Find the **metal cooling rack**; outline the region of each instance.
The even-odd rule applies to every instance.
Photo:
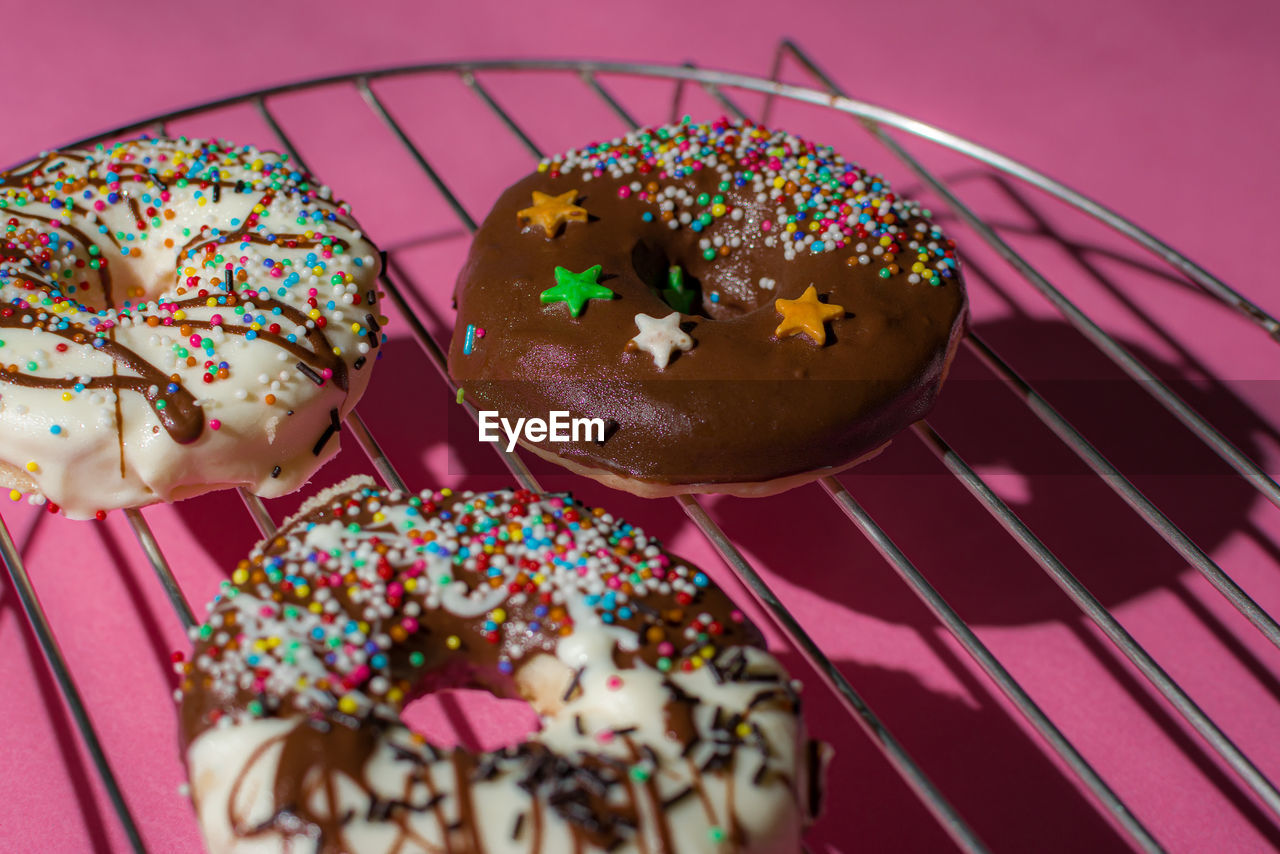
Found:
[[[70,145],[83,145],[145,130],[163,134],[169,121],[224,107],[251,104],[294,160],[306,168],[295,143],[270,106],[272,96],[324,86],[353,86],[435,186],[468,231],[476,230],[475,220],[372,87],[379,78],[447,74],[460,78],[534,157],[544,154],[475,76],[482,71],[552,71],[574,76],[631,128],[639,124],[599,78],[603,73],[672,81],[672,121],[678,114],[685,85],[699,85],[731,115],[748,117],[730,92],[764,93],[764,122],[778,97],[832,109],[854,118],[944,200],[951,212],[968,225],[1096,347],[1271,503],[1280,508],[1280,485],[1018,253],[948,187],[888,133],[891,128],[951,149],[1060,199],[1137,243],[1209,294],[1280,341],[1280,321],[1169,246],[1111,210],[1019,162],[928,124],[847,96],[797,45],[786,39],[777,48],[770,80],[699,68],[605,62],[504,60],[415,65],[321,78],[217,100],[104,132]],[[1280,816],[1280,791],[933,427],[923,420],[912,428],[919,439],[1167,701],[1273,815]],[[819,485],[1083,785],[1105,816],[1140,850],[1162,852],[1162,846],[850,492],[833,477],[825,477]],[[972,853],[988,849],[711,517],[697,496],[674,497],[686,514],[959,847]],[[970,331],[963,343],[1045,426],[1271,642],[1280,647],[1280,625],[978,335]],[[0,552],[30,624],[133,850],[144,852],[142,840],[9,531],[0,516]],[[397,279],[413,284],[391,251],[381,283],[426,355],[452,388],[441,343],[431,336],[404,297]],[[138,540],[184,627],[194,626],[194,616],[142,511],[125,511]],[[345,424],[388,487],[408,489],[358,413],[353,412]],[[242,502],[265,537],[276,528],[262,500],[241,489]],[[494,445],[517,482],[536,491],[539,485],[521,458]],[[789,57],[819,88],[783,84],[778,78]]]

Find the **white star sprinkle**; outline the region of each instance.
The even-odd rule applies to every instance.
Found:
[[[680,312],[674,312],[661,319],[641,313],[634,316],[639,333],[628,342],[628,346],[643,350],[652,355],[656,368],[660,371],[664,370],[669,363],[672,353],[677,349],[683,352],[691,350],[695,343],[691,336],[680,329]]]

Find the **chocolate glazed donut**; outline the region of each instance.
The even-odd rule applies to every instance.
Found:
[[[966,298],[954,248],[917,204],[894,196],[886,181],[844,160],[831,149],[753,124],[723,121],[646,129],[547,160],[504,193],[477,233],[455,290],[458,315],[449,361],[450,372],[473,404],[508,419],[546,417],[555,410],[606,420],[604,441],[521,441],[539,454],[618,488],[648,496],[700,491],[763,495],[839,470],[875,454],[899,431],[930,411],[967,317]]]

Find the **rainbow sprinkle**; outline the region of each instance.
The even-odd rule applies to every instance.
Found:
[[[326,508],[284,528],[267,549],[240,563],[210,607],[210,619],[191,633],[197,647],[195,660],[177,662],[187,692],[198,678],[218,697],[232,698],[242,687],[269,699],[250,714],[269,715],[282,696],[306,712],[336,709],[351,716],[388,711],[410,694],[413,685],[392,667],[393,650],[406,646],[418,654],[407,657],[414,668],[424,666],[430,610],[443,610],[461,618],[461,629],[435,641],[454,653],[496,659],[497,670],[508,675],[528,656],[549,650],[555,640],[573,635],[579,618],[636,631],[640,655],[661,671],[692,671],[712,664],[721,649],[740,642],[746,616],[731,606],[717,619],[721,593],[708,600],[709,577],[668,554],[640,529],[564,495],[541,495],[527,491],[456,494],[447,489],[406,497],[367,487],[334,498]],[[648,601],[664,602],[660,614]]]
[[[640,218],[647,222],[662,221],[672,230],[686,228],[703,235],[698,246],[707,261],[757,239],[792,259],[804,254],[844,252],[850,265],[878,265],[885,278],[904,271],[911,284],[923,281],[938,285],[956,275],[955,247],[929,219],[930,212],[892,192],[886,180],[841,157],[830,146],[821,146],[791,134],[767,129],[747,121],[722,120],[695,124],[686,117],[680,124],[640,129],[620,138],[544,159],[537,169],[554,177],[578,173],[583,181],[608,176],[616,180],[635,179],[621,187],[618,195],[648,203]],[[716,192],[695,193],[673,182],[710,169],[718,174]],[[748,192],[760,206],[772,206],[772,214],[755,219],[732,200]],[[726,220],[739,226],[729,230],[715,228]]]

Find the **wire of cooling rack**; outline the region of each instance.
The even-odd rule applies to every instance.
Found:
[[[232,104],[252,103],[284,148],[302,165],[297,148],[267,104],[271,95],[331,84],[352,84],[407,150],[469,231],[475,229],[475,220],[372,89],[372,80],[400,74],[455,73],[532,155],[542,156],[537,146],[477,78],[477,71],[534,69],[572,72],[623,121],[633,127],[637,121],[598,79],[603,72],[674,80],[673,114],[677,114],[685,82],[699,83],[731,113],[747,115],[722,88],[766,93],[765,117],[777,96],[834,108],[858,119],[944,199],[948,205],[1094,343],[1269,500],[1280,505],[1280,487],[1016,253],[940,181],[885,132],[894,127],[965,154],[1051,194],[1134,240],[1279,340],[1280,322],[1170,247],[1108,209],[1020,163],[931,126],[844,96],[831,79],[792,42],[784,40],[778,47],[771,81],[697,68],[562,61],[500,61],[419,65],[313,80],[203,104],[94,136],[83,143],[147,128],[163,133],[166,121]],[[920,424],[915,432],[943,463],[1168,700],[1272,811],[1280,814],[1280,795],[1271,783],[931,426]],[[1135,845],[1151,852],[1161,848],[1153,837],[909,559],[840,482],[828,476],[820,485],[1076,776]],[[696,498],[682,495],[675,500],[865,730],[961,848],[985,851],[980,841],[778,599]],[[1046,425],[1269,640],[1280,645],[1280,626],[979,337],[969,334],[965,343]],[[51,667],[134,850],[143,851],[141,840],[11,538],[0,518],[0,552]],[[141,513],[132,512],[128,519],[180,619],[189,626],[191,613],[159,545]],[[448,381],[444,354],[401,293],[392,273],[408,279],[389,257],[383,287],[432,363]],[[404,483],[359,415],[353,411],[345,423],[387,485],[403,489]],[[780,83],[777,79],[785,57],[792,56],[827,92]],[[276,528],[262,500],[242,490],[245,506],[264,537]],[[499,450],[516,480],[533,489],[538,485],[519,456]]]
[[[1224,303],[1236,309],[1280,341],[1280,321],[1250,300],[1167,244],[1114,211],[1057,181],[1007,157],[933,127],[924,136],[940,141],[947,140],[944,144],[1011,175],[1054,196],[1097,219],[1145,248],[1185,275],[1194,283]],[[792,40],[783,38],[776,49],[770,80],[779,80],[784,58],[791,56],[827,91],[844,96],[842,90],[827,73]],[[768,121],[774,100],[772,93],[767,96],[762,115],[762,121]]]
[[[934,430],[922,421],[914,430],[947,467],[1054,580],[1269,807],[1273,813],[1280,814],[1280,793],[1270,781],[1044,544]],[[945,199],[947,205],[975,230],[1032,285],[1049,299],[1083,334],[1137,382],[1153,394],[1165,408],[1273,502],[1274,481],[1179,398],[1173,391],[1056,289],[930,171],[869,116],[861,120],[871,134]],[[1186,559],[1272,643],[1280,647],[1280,629],[1273,617],[1254,602],[1231,578],[1162,513],[1086,439],[976,334],[970,331],[965,342],[993,372],[1022,397],[1032,412],[1158,533]],[[775,78],[788,52],[832,94],[843,96],[843,90],[791,41],[783,40],[773,62]],[[1256,321],[1269,315],[1205,272],[1205,289]],[[1176,253],[1153,238],[1140,244],[1158,253]],[[1099,207],[1104,222],[1121,219]],[[766,97],[766,115],[773,96]]]

